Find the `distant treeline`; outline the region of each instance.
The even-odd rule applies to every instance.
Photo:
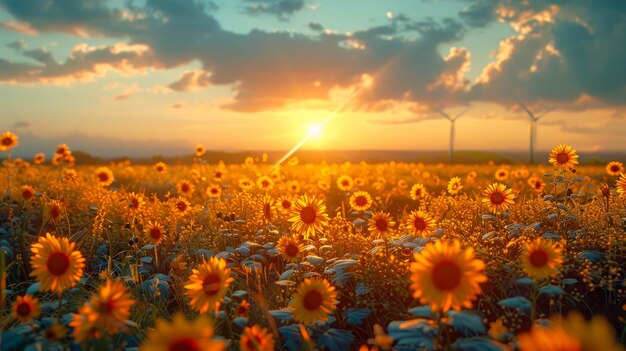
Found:
[[[328,151],[300,150],[291,157],[298,157],[300,163],[314,163],[325,161],[330,163],[353,162],[365,161],[369,163],[379,163],[392,161],[401,162],[448,163],[448,155],[447,151],[368,150],[346,151]],[[94,164],[103,164],[128,160],[135,164],[151,164],[161,161],[171,165],[180,164],[192,164],[196,158],[192,155],[168,157],[157,155],[148,158],[130,157],[101,158],[82,151],[73,152],[77,164],[89,165]],[[455,164],[478,164],[492,162],[499,164],[524,163],[528,162],[528,152],[497,152],[475,151],[457,151],[455,155]],[[200,158],[211,165],[223,160],[226,164],[241,163],[249,156],[259,159],[263,157],[264,151],[239,151],[235,152],[215,151],[208,151]],[[581,153],[580,160],[582,164],[604,164],[610,161],[617,161],[626,162],[626,153],[610,153]],[[275,163],[285,155],[285,151],[270,151],[266,153],[268,163]],[[537,152],[536,163],[547,163],[548,152]],[[543,161],[541,155],[545,156]]]

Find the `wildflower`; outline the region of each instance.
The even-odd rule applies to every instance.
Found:
[[[226,350],[225,342],[220,340],[213,340],[214,332],[213,322],[207,316],[202,315],[191,321],[187,320],[181,312],[177,312],[174,316],[171,322],[160,319],[156,321],[155,328],[149,331],[146,339],[140,346],[140,351],[170,351],[174,350],[197,351],[205,350],[220,351]]]
[[[211,310],[216,310],[219,306],[227,291],[228,287],[233,280],[230,276],[230,269],[226,267],[226,261],[213,257],[208,261],[204,260],[197,269],[193,269],[188,281],[185,286],[187,296],[191,298],[190,305],[201,314]]]
[[[317,200],[305,194],[297,200],[290,213],[290,218],[287,220],[292,223],[291,229],[305,236],[305,239],[316,234],[316,232],[321,231],[328,223],[328,216],[326,213],[326,206],[322,200]]]
[[[253,325],[252,327],[245,327],[242,335],[240,341],[239,346],[241,351],[273,351],[275,342],[271,333],[269,333],[267,329],[261,328],[257,325]]]
[[[410,215],[408,216],[406,224],[408,228],[412,229],[414,236],[419,237],[424,237],[428,234],[434,229],[435,223],[434,219],[428,214],[422,211],[412,211]]]
[[[7,151],[15,147],[19,144],[19,139],[16,135],[9,131],[6,132],[0,135],[0,151]]]
[[[40,309],[39,300],[35,298],[31,295],[26,295],[22,296],[18,296],[12,307],[12,313],[13,317],[23,323],[31,321],[40,315]]]
[[[433,310],[439,310],[445,312],[451,309],[459,310],[464,307],[471,308],[472,302],[482,291],[479,284],[487,281],[487,277],[483,272],[485,268],[485,264],[482,260],[475,258],[473,248],[462,249],[458,240],[450,244],[440,241],[426,245],[420,253],[414,255],[415,261],[410,266],[413,296],[420,299],[420,303],[428,303]]]
[[[41,284],[40,290],[61,293],[65,290],[75,285],[78,280],[82,277],[85,260],[79,251],[74,251],[75,243],[71,243],[67,238],[58,238],[48,233],[43,237],[39,237],[38,242],[31,245],[31,250],[33,254],[31,258],[31,265],[33,269],[31,273]]]
[[[563,262],[560,248],[550,241],[542,238],[539,238],[534,241],[525,245],[524,251],[520,258],[523,267],[526,273],[531,277],[537,279],[547,278],[557,273],[558,269]]]
[[[280,238],[277,244],[277,248],[285,260],[289,262],[298,262],[302,254],[304,247],[301,241],[295,236],[284,236]]]
[[[392,219],[391,215],[382,211],[378,211],[373,213],[372,217],[368,221],[368,229],[373,236],[377,237],[381,237],[387,234],[390,230],[396,223]]]
[[[327,321],[329,315],[335,308],[337,294],[334,287],[324,279],[305,279],[298,287],[296,293],[294,294],[292,303],[294,319],[299,322],[306,324],[312,324],[318,320]]]
[[[483,194],[482,203],[487,206],[489,210],[493,213],[500,213],[505,211],[511,208],[514,203],[514,195],[511,189],[507,189],[505,185],[498,183],[493,183],[486,188]]]
[[[350,205],[354,210],[359,211],[365,211],[369,209],[372,205],[372,199],[370,195],[365,191],[357,191],[349,198]]]
[[[462,188],[463,188],[461,180],[459,177],[453,177],[449,182],[447,188],[448,193],[452,194],[450,195],[455,195],[459,193]]]
[[[574,149],[570,145],[561,144],[552,149],[549,155],[549,162],[555,167],[559,167],[565,169],[572,169],[579,163],[577,159],[579,157]]]

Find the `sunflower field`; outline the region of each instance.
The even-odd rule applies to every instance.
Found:
[[[413,163],[301,163],[296,156],[278,166],[260,157],[251,156],[236,164],[207,164],[201,144],[188,165],[166,164],[135,165],[128,161],[95,166],[76,164],[69,146],[60,144],[51,158],[41,153],[29,161],[10,157],[19,137],[9,132],[0,135],[0,156],[5,159],[0,170],[0,350],[363,350],[625,350],[626,334],[626,176],[621,162],[586,166],[572,146],[557,145],[541,165],[449,165]]]

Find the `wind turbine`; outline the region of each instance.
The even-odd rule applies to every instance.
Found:
[[[455,129],[455,122],[463,116],[469,109],[469,107],[454,116],[450,115],[441,109],[435,107],[435,111],[439,113],[443,118],[447,119],[450,123],[449,151],[449,163],[453,163],[454,159],[454,151]]]
[[[539,120],[554,109],[553,107],[545,111],[541,114],[535,115],[526,105],[519,97],[514,97],[519,105],[527,114],[529,118],[530,122],[530,163],[533,164],[534,160],[535,149],[537,141],[537,124]]]

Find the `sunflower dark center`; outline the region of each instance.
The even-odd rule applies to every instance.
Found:
[[[22,317],[26,317],[31,313],[32,309],[31,305],[29,303],[23,302],[17,306],[16,312],[18,316]]]
[[[569,161],[569,157],[567,153],[563,152],[562,152],[558,154],[557,153],[556,159],[557,163],[562,164],[564,164],[568,162]]]
[[[449,260],[445,260],[436,264],[433,268],[431,277],[432,281],[436,288],[440,290],[447,291],[451,290],[455,288],[460,284],[461,280],[461,270],[455,262]]]
[[[322,293],[316,290],[311,290],[306,293],[303,299],[303,305],[307,310],[312,311],[316,310],[321,306],[322,302]]]
[[[368,201],[366,197],[361,195],[355,198],[355,202],[357,206],[363,206],[367,205]]]
[[[316,220],[317,215],[315,209],[309,206],[302,208],[300,212],[300,217],[303,223],[308,224],[308,225],[313,224]]]
[[[32,191],[28,190],[24,190],[22,194],[23,198],[25,199],[29,199],[34,195]]]
[[[387,221],[384,219],[377,219],[375,223],[376,228],[380,231],[383,232],[387,230],[389,225]]]
[[[421,231],[426,229],[427,225],[426,221],[423,218],[417,217],[414,220],[414,226],[416,230]]]
[[[614,172],[618,172],[620,169],[620,167],[616,165],[612,165],[611,167],[611,171]]]
[[[154,240],[158,240],[162,237],[162,233],[161,229],[157,227],[154,227],[150,229],[149,233],[150,237],[154,239]]]
[[[285,249],[285,253],[287,256],[292,257],[292,258],[297,256],[299,252],[299,250],[298,246],[292,243],[291,243],[287,245]]]
[[[504,194],[498,191],[492,193],[490,197],[491,203],[495,205],[499,205],[503,203],[505,200]]]
[[[98,177],[101,182],[105,182],[109,180],[109,176],[108,174],[104,172],[100,172],[98,175]]]
[[[2,139],[2,143],[4,146],[8,146],[12,145],[12,141],[13,142],[11,138],[10,137],[6,137]]]
[[[50,254],[47,261],[47,267],[48,271],[54,275],[58,276],[62,275],[68,271],[70,264],[70,259],[68,255],[62,252],[55,252]]]
[[[220,284],[221,280],[220,276],[216,274],[210,273],[203,281],[202,283],[203,289],[206,295],[213,296],[217,294],[219,292],[220,288]]]
[[[530,263],[535,267],[540,268],[546,265],[549,259],[548,255],[545,251],[541,250],[534,250],[534,251],[530,253],[529,258]]]
[[[182,202],[178,202],[176,206],[179,211],[183,212],[187,209],[187,205],[186,203],[181,201]]]
[[[198,341],[190,337],[181,337],[171,342],[168,346],[168,351],[198,351],[201,349]]]
[[[284,209],[288,209],[291,208],[291,202],[287,200],[283,200],[281,203],[281,205]]]

